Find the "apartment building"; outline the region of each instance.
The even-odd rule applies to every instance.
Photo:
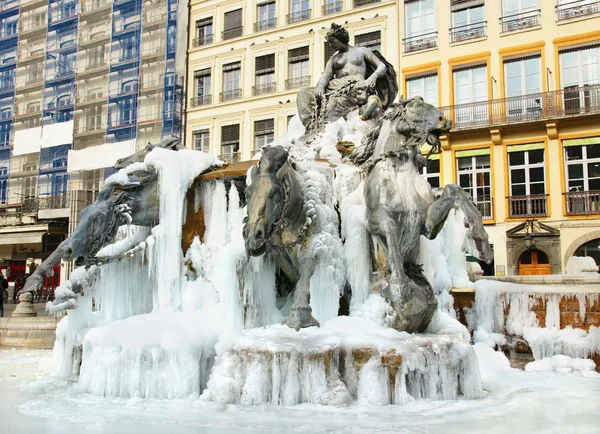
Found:
[[[575,254],[593,256],[600,264],[600,29],[600,0],[296,0],[214,1],[192,1],[188,57],[186,146],[220,155],[225,160],[249,159],[261,146],[286,131],[288,119],[296,112],[295,97],[299,87],[315,84],[331,54],[323,40],[331,22],[348,25],[352,44],[379,49],[398,71],[401,93],[408,97],[419,95],[440,108],[453,123],[453,129],[443,140],[443,153],[432,158],[423,173],[434,187],[456,182],[469,192],[482,213],[495,253],[494,263],[485,269],[487,274],[555,274],[563,272],[568,258]]]
[[[77,225],[79,211],[93,201],[116,160],[164,138],[181,137],[187,21],[187,3],[170,0],[3,0],[0,4],[0,265],[11,280],[26,271],[26,261],[42,261]],[[57,266],[55,279],[47,284],[54,286],[60,279],[61,268]]]

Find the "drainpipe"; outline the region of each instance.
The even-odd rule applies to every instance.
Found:
[[[192,20],[191,13],[191,0],[186,0],[187,2],[188,12],[187,16],[188,16],[186,44],[187,45],[185,55],[186,64],[185,71],[185,76],[184,78],[185,82],[184,86],[183,105],[184,110],[183,117],[183,125],[181,135],[182,139],[181,144],[185,146],[186,133],[187,129],[187,122],[188,116],[187,111],[189,98],[188,100],[189,67],[189,34],[191,27]]]

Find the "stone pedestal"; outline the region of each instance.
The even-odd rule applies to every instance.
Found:
[[[34,308],[33,301],[33,297],[31,293],[24,293],[19,296],[19,301],[20,301],[12,315],[14,317],[36,317],[37,315]]]

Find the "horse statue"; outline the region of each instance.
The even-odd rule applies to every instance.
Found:
[[[422,266],[417,263],[420,253],[420,235],[434,240],[442,228],[451,210],[456,207],[463,211],[471,250],[487,263],[491,262],[493,255],[482,221],[482,216],[469,197],[460,186],[453,184],[446,185],[439,196],[434,194],[429,184],[419,173],[419,169],[427,162],[421,151],[421,146],[427,143],[435,153],[441,149],[439,137],[450,129],[450,123],[437,108],[424,102],[420,96],[394,103],[383,115],[376,126],[363,139],[362,146],[355,150],[350,159],[364,168],[367,174],[364,186],[368,230],[377,243],[373,253],[387,255],[387,266],[381,266],[379,272],[388,276],[387,284],[381,292],[396,312],[393,326],[398,330],[410,332],[421,332],[425,330],[437,308],[437,300],[432,287],[423,273]]]
[[[295,288],[290,313],[283,323],[296,330],[312,326],[319,326],[319,322],[313,317],[310,305],[310,280],[315,271],[318,258],[317,250],[312,245],[317,230],[313,221],[316,211],[306,206],[302,184],[302,178],[288,159],[288,152],[281,146],[266,146],[261,149],[262,154],[258,164],[251,169],[251,183],[246,187],[247,215],[244,220],[243,234],[247,253],[252,256],[259,256],[265,253],[273,259],[289,282]]]

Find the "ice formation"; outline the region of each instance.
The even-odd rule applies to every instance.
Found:
[[[465,231],[461,212],[452,212],[437,240],[423,240],[421,260],[441,302],[442,310],[438,311],[424,336],[397,332],[388,326],[395,313],[379,293],[371,272],[370,239],[367,232],[361,174],[357,168],[342,164],[336,145],[340,139],[358,145],[366,127],[355,115],[333,124],[307,148],[293,146],[303,132],[298,120],[292,118],[289,133],[274,142],[289,149],[303,182],[306,211],[316,230],[307,248],[319,258],[310,284],[312,313],[323,327],[295,331],[279,324],[288,313],[291,298],[277,294],[277,268],[266,256],[247,257],[242,233],[245,211],[238,181],[214,180],[195,183],[194,207],[204,211],[205,233],[195,238],[187,252],[181,251],[182,226],[185,218],[186,194],[196,176],[217,161],[199,151],[155,149],[134,167],[159,171],[160,223],[153,228],[121,227],[119,239],[99,252],[100,265],[73,271],[69,282],[58,290],[54,310],[77,306],[59,324],[54,352],[59,375],[79,375],[79,390],[103,396],[152,399],[171,399],[202,395],[203,399],[235,404],[289,404],[310,403],[342,405],[355,401],[372,404],[403,404],[421,398],[440,399],[477,398],[482,392],[476,356],[469,343],[469,332],[455,320],[449,288],[468,286],[464,241]],[[107,182],[127,183],[131,166],[110,177]],[[350,316],[338,317],[341,295],[349,301]],[[336,162],[335,166],[314,160],[315,156]]]

